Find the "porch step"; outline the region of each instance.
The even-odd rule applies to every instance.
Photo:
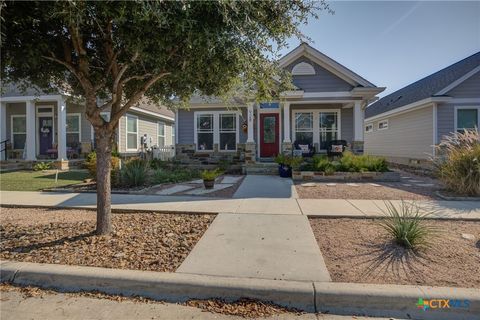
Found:
[[[244,174],[249,175],[278,175],[278,164],[274,163],[270,163],[265,163],[246,164],[242,166],[243,172]]]

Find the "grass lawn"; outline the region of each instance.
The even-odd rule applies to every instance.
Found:
[[[38,191],[47,188],[62,186],[80,183],[89,175],[86,171],[67,171],[63,172],[59,171],[57,184],[55,181],[55,171],[49,170],[51,171],[25,171],[3,172],[0,175],[0,190],[5,191]]]

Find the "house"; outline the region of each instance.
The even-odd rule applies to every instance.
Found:
[[[468,128],[480,127],[480,52],[477,53],[384,97],[371,105],[366,109],[365,130],[365,152],[374,155],[385,156],[389,161],[405,165],[420,166],[428,166],[428,159],[435,154],[435,147],[445,135]]]
[[[291,72],[295,90],[281,93],[279,100],[259,103],[239,99],[234,101],[235,105],[233,109],[217,98],[197,96],[191,99],[189,109],[176,110],[176,148],[177,158],[184,162],[210,163],[220,159],[229,159],[244,163],[254,163],[259,160],[269,159],[281,153],[291,153],[293,147],[299,144],[313,146],[316,153],[325,153],[330,140],[345,140],[352,149],[360,152],[363,148],[363,124],[365,107],[379,93],[385,89],[378,87],[334,60],[307,44],[303,43],[279,60],[280,66]]]
[[[7,160],[16,159],[31,161],[54,159],[61,161],[80,158],[84,156],[94,148],[95,141],[93,128],[86,118],[84,105],[67,94],[62,93],[54,94],[48,94],[33,87],[24,91],[19,90],[18,86],[10,84],[4,86],[1,97],[0,118],[1,150],[6,149]],[[129,110],[127,114],[120,119],[116,140],[118,152],[124,156],[138,155],[142,149],[141,138],[146,133],[149,146],[156,146],[160,147],[173,145],[175,114],[171,111],[163,107],[159,107],[150,103],[143,102]],[[105,112],[101,114],[108,120],[111,113]],[[2,160],[4,160],[5,152],[1,152]]]

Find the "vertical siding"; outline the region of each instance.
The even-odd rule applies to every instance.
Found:
[[[304,62],[311,64],[315,70],[315,75],[301,75],[293,76],[293,83],[298,87],[306,92],[327,92],[350,91],[353,87],[352,85],[335,75],[334,74],[305,57],[301,57],[289,65],[286,69],[291,72],[294,66],[299,63]]]
[[[369,133],[364,134],[365,143],[364,147],[365,153],[375,155],[390,157],[397,157],[419,159],[427,159],[432,154],[433,146],[433,113],[432,106],[427,107],[398,115],[384,118],[372,122],[367,120],[365,124],[374,123],[374,131]],[[387,118],[389,123],[389,128],[385,130],[377,130],[378,122]]]
[[[480,98],[480,71],[475,74],[456,87],[447,93],[447,95],[457,98]]]

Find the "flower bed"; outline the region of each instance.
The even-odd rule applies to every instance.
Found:
[[[397,182],[400,181],[400,173],[395,171],[379,172],[337,172],[330,174],[326,174],[325,172],[307,171],[293,171],[292,175],[292,179],[296,181],[311,181],[309,180],[318,181],[346,181],[348,182],[353,181],[357,182],[362,181],[393,182]]]

